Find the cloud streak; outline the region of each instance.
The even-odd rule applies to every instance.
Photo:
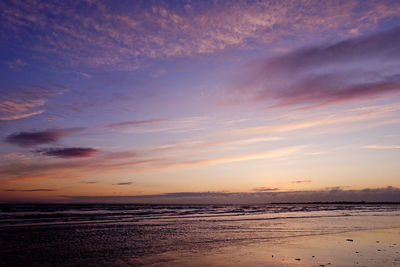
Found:
[[[17,162],[5,165],[0,167],[0,176],[4,182],[9,183],[45,180],[50,178],[55,179],[87,179],[100,172],[103,174],[117,174],[124,170],[128,170],[132,173],[150,172],[168,169],[190,168],[213,165],[255,160],[277,159],[292,156],[301,151],[302,147],[298,145],[293,147],[287,147],[258,153],[246,154],[240,154],[232,156],[225,156],[210,158],[187,159],[181,155],[175,156],[145,155],[145,157],[133,152],[119,153],[96,153],[91,157],[81,157],[72,156],[71,160],[59,162],[48,162],[46,161],[38,163],[24,162]],[[52,154],[51,156],[61,156],[58,151]]]
[[[3,191],[14,192],[52,192],[57,190],[54,189],[6,189]]]
[[[400,93],[400,73],[397,69],[400,65],[400,26],[391,30],[364,37],[349,39],[329,46],[317,46],[298,50],[276,58],[254,63],[243,75],[242,80],[237,82],[235,92],[236,97],[245,98],[252,102],[266,104],[270,107],[277,107],[292,106],[306,108],[318,107],[351,101],[371,100],[397,93]]]
[[[120,122],[105,124],[100,127],[104,127],[111,128],[128,127],[137,126],[156,123],[162,122],[167,120],[165,119],[152,119],[150,120],[146,120],[128,121]]]
[[[122,183],[117,183],[112,185],[122,186],[126,185],[130,185],[133,183],[131,182],[120,182]]]
[[[83,130],[83,128],[67,128],[65,129],[50,129],[42,131],[30,132],[19,132],[8,135],[5,139],[5,142],[16,145],[24,147],[25,146],[32,146],[44,144],[53,143],[59,141],[63,137],[70,135]]]
[[[49,98],[63,93],[66,90],[57,90],[40,86],[32,85],[19,88],[0,88],[0,121],[5,121],[14,120],[31,117],[42,113],[45,111],[44,107],[47,102]]]
[[[293,180],[295,181],[291,181],[291,183],[296,184],[306,183],[310,183],[313,181],[309,180]]]
[[[383,150],[387,150],[387,149],[391,150],[396,149],[400,149],[400,145],[368,145],[366,146],[361,147],[363,148],[370,149]]]
[[[389,124],[399,123],[400,121],[398,115],[400,108],[398,104],[389,104],[387,105],[365,106],[366,107],[345,110],[338,112],[329,112],[321,113],[316,116],[306,116],[298,118],[287,117],[280,123],[251,127],[239,128],[234,131],[238,134],[262,134],[279,132],[280,133],[287,133],[296,131],[313,129],[316,134],[321,133],[335,133],[335,128],[341,129],[344,125],[346,126],[342,131],[350,131],[354,128],[356,129],[366,127],[374,127]]]
[[[55,157],[64,158],[80,158],[91,157],[97,153],[101,152],[100,151],[96,149],[92,148],[82,148],[73,147],[69,148],[48,148],[36,150],[35,152],[40,154],[42,155]]]
[[[296,154],[304,148],[303,146],[294,146],[290,147],[286,147],[259,153],[245,154],[240,155],[219,157],[189,160],[183,160],[175,162],[170,162],[166,164],[167,167],[180,166],[196,166],[215,165],[219,164],[239,162],[246,161],[268,159],[273,159],[287,157]]]
[[[254,188],[253,191],[260,192],[272,192],[277,191],[280,189],[278,188],[262,187],[256,187],[258,188]]]

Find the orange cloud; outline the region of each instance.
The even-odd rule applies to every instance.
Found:
[[[101,173],[102,175],[114,173],[117,174],[124,170],[128,169],[130,173],[149,172],[155,171],[167,168],[180,168],[190,166],[203,166],[254,160],[280,158],[292,155],[300,151],[304,147],[298,146],[272,150],[260,153],[246,154],[233,156],[210,158],[203,158],[191,160],[185,160],[184,155],[165,157],[157,157],[157,154],[152,157],[144,158],[137,154],[132,152],[120,153],[105,153],[93,158],[77,160],[61,160],[36,163],[15,163],[0,167],[0,174],[4,182],[9,183],[19,182],[36,181],[47,179],[87,179],[94,175]]]
[[[274,132],[290,132],[304,129],[332,126],[339,126],[351,123],[364,122],[368,122],[367,127],[375,127],[375,125],[380,125],[391,124],[400,122],[398,115],[400,108],[398,104],[390,104],[386,105],[382,105],[346,110],[340,112],[320,114],[311,119],[307,118],[299,119],[301,118],[291,119],[289,116],[290,122],[262,126],[250,127],[234,130],[238,134],[262,134]],[[348,128],[349,131],[351,128]]]
[[[296,184],[306,183],[310,183],[313,181],[309,180],[295,180],[293,181],[290,182]]]
[[[366,146],[361,147],[363,148],[372,149],[376,149],[380,150],[385,149],[383,150],[390,149],[400,149],[400,145],[368,145]]]

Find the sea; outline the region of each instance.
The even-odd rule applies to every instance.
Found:
[[[0,204],[0,266],[131,266],[150,265],[143,259],[160,259],[159,255],[171,252],[180,255],[212,252],[221,248],[236,245],[245,246],[252,243],[277,241],[295,237],[325,235],[354,231],[383,229],[400,227],[400,204],[337,203],[333,204],[321,203],[312,204],[262,204],[240,205],[172,205],[116,204]],[[154,261],[152,265],[169,266],[168,262]]]

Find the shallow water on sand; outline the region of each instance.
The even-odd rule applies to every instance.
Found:
[[[398,251],[400,246],[400,237],[397,246],[391,238],[398,238],[399,231],[388,234],[382,230],[374,236],[363,234],[351,242],[343,239],[347,233],[371,233],[377,229],[392,229],[400,227],[400,205],[297,204],[275,205],[121,205],[0,205],[0,258],[3,266],[21,266],[88,265],[92,266],[115,265],[216,265],[259,265],[263,266],[278,265],[313,265],[326,264],[346,266],[350,259],[350,265],[371,266],[380,262],[382,255],[389,260],[386,266],[400,266]],[[346,246],[370,242],[378,238],[385,241],[381,248],[377,248],[370,261],[354,260],[351,256],[339,261],[338,255],[345,255],[341,250]],[[371,254],[370,248],[353,247],[360,250],[357,256]],[[317,249],[320,253],[313,258],[307,258],[305,251],[311,253]],[[295,255],[296,248],[304,248]],[[320,261],[313,260],[318,256]],[[309,250],[303,250],[308,246]]]

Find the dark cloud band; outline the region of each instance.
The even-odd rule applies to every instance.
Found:
[[[131,182],[120,182],[122,183],[117,183],[112,185],[120,185],[121,186],[126,185],[130,185],[133,183]]]
[[[400,202],[400,188],[390,187],[380,188],[356,190],[345,190],[337,188],[322,190],[294,191],[262,192],[237,192],[233,193],[225,192],[181,192],[151,195],[131,196],[62,196],[69,201],[83,202],[138,203],[173,203],[200,204],[225,203],[236,204],[259,203],[283,203],[326,202],[339,202],[343,201],[352,202],[359,202],[363,201],[370,202]]]
[[[44,149],[36,150],[36,152],[46,156],[50,156],[64,158],[75,158],[86,157],[90,157],[99,152],[97,149],[89,148],[48,148]]]
[[[51,189],[6,189],[3,191],[14,192],[50,192],[55,191],[57,190]]]
[[[77,132],[83,130],[83,128],[69,128],[67,129],[50,129],[42,131],[30,132],[19,132],[11,134],[6,137],[5,142],[21,146],[32,146],[44,144],[52,143],[56,142],[63,137]]]

